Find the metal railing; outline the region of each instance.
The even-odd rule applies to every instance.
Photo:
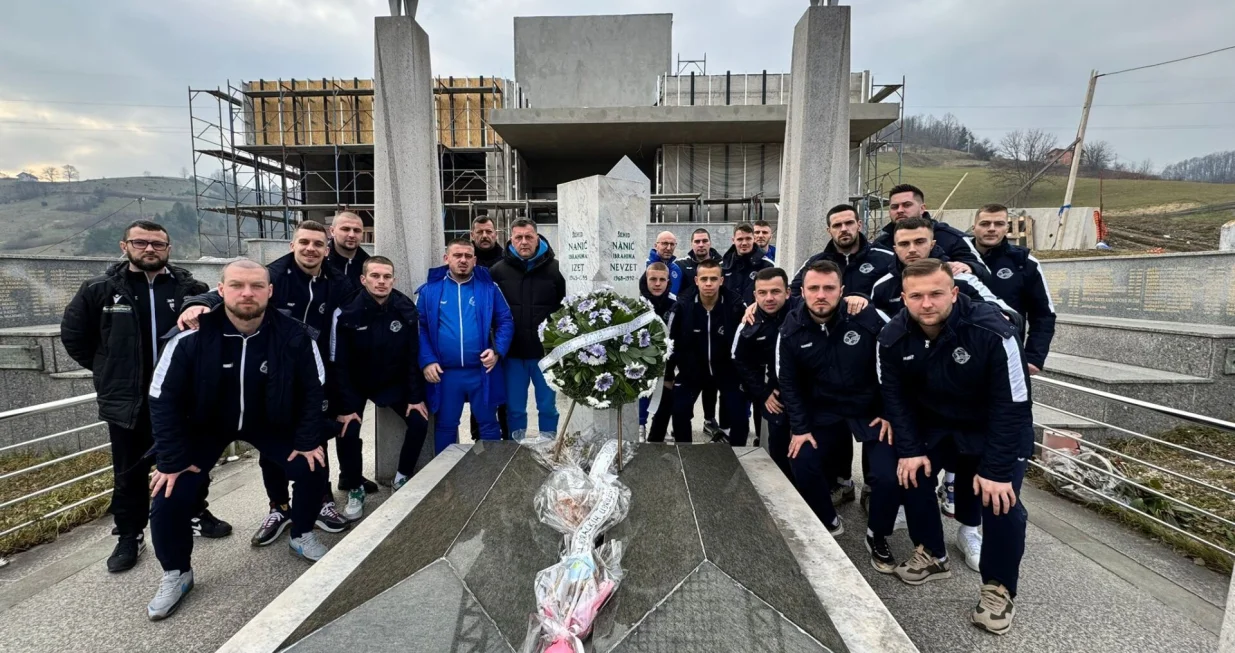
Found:
[[[1235,433],[1235,423],[1146,401],[1095,389],[1043,376],[1034,376],[1034,382],[1144,410],[1199,425]],[[1034,442],[1041,453],[1049,452],[1066,457],[1070,463],[1111,478],[1120,483],[1184,508],[1235,530],[1235,522],[1185,500],[1122,475],[1073,457],[1068,450],[1048,447],[1045,443]],[[1235,468],[1235,462],[1222,457],[1125,428],[1041,402],[1035,400],[1034,404],[1104,428],[1215,463]],[[1082,449],[1091,448],[1109,455],[1166,475],[1197,487],[1235,499],[1235,492],[1181,472],[1170,469],[1089,440],[1080,440]],[[1096,498],[1119,509],[1133,513],[1175,533],[1234,558],[1235,552],[1225,546],[1209,540],[1096,489],[1088,488],[1084,496]],[[1031,464],[1049,475],[1059,473],[1037,460],[1029,460]],[[1067,430],[1035,421],[1034,426],[1053,431]]]

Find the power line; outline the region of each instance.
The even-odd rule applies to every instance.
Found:
[[[81,101],[48,100],[26,99],[6,99],[0,98],[0,102],[19,103],[56,104],[84,105],[101,106],[129,107],[178,109],[182,110],[187,109],[187,105],[159,104],[123,103],[115,102]]]
[[[1162,62],[1130,68],[1113,72],[1097,74],[1097,77],[1111,76],[1129,72],[1151,68],[1193,59],[1210,55],[1225,51],[1235,50],[1235,45],[1229,46],[1197,54]]]
[[[38,255],[51,248],[61,244],[91,229],[119,213],[139,200],[135,198],[128,203],[97,221],[89,225],[85,228],[71,235],[36,252],[35,255]]]
[[[920,109],[952,109],[956,108],[977,109],[988,109],[1057,108],[1080,109],[1080,105],[1064,104],[1049,105],[1045,104],[1037,105],[1017,104],[1015,105],[906,105],[907,108]],[[1213,105],[1226,105],[1235,104],[1235,100],[1231,101],[1168,102],[1158,103],[1151,102],[1139,103],[1126,103],[1094,104],[1093,107],[1129,107],[1184,106]]]
[[[1141,131],[1148,130],[1152,131],[1167,130],[1206,129],[1235,129],[1235,123],[1230,124],[1202,125],[1168,125],[1134,126],[1095,126],[1088,129],[1095,131]],[[1023,127],[969,127],[970,131],[1009,131],[1019,129]],[[1067,126],[1065,127],[1037,127],[1043,130],[1072,130],[1076,127]]]
[[[85,127],[48,127],[33,125],[24,125],[8,126],[0,120],[0,131],[8,130],[19,131],[56,131],[101,132],[118,132],[158,134],[179,134],[190,133],[189,129],[146,129],[138,127],[106,128],[97,127],[93,128]]]

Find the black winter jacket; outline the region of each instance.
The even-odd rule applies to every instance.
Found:
[[[658,296],[653,295],[647,286],[646,279],[646,273],[640,277],[640,295],[651,303],[656,314],[663,320],[667,317],[677,300],[676,295],[667,289],[662,295]]]
[[[724,285],[738,294],[746,307],[754,302],[754,291],[755,277],[759,271],[768,268],[775,267],[774,263],[766,258],[763,250],[756,245],[751,252],[745,255],[739,255],[734,244],[730,246],[722,260],[722,271],[724,279]]]
[[[780,385],[780,398],[789,417],[791,432],[795,434],[810,433],[815,425],[826,425],[849,419],[855,427],[852,431],[860,442],[877,436],[878,431],[869,426],[870,421],[882,414],[876,366],[877,339],[886,322],[885,317],[869,305],[855,315],[849,315],[843,304],[836,310],[830,322],[822,326],[814,322],[804,302],[799,302],[785,320],[777,347],[777,373]]]
[[[756,404],[763,404],[778,386],[775,364],[776,348],[780,328],[796,302],[787,301],[778,313],[772,314],[765,313],[761,308],[756,310],[753,325],[740,322],[731,353],[744,390]]]
[[[885,416],[894,426],[894,443],[900,458],[924,455],[946,436],[953,436],[960,453],[980,457],[978,475],[995,482],[1010,482],[1016,465],[1033,454],[1033,439],[1031,387],[1016,330],[993,305],[971,301],[967,296],[959,296],[939,336],[932,342],[906,312],[899,313],[884,329],[879,338],[879,371]]]
[[[1028,249],[1011,244],[1005,239],[1002,243],[983,254],[983,259],[992,272],[988,286],[994,294],[1023,316],[1028,333],[1025,342],[1025,358],[1027,363],[1043,369],[1055,328],[1056,316],[1053,303],[1039,263],[1030,253]]]
[[[896,257],[892,266],[887,273],[876,282],[871,292],[871,303],[890,317],[903,309],[903,301],[901,295],[903,290],[902,275],[905,265]],[[975,301],[995,304],[1014,322],[1019,330],[1023,321],[1020,315],[998,297],[976,276],[969,274],[956,274],[953,281],[961,294],[966,295]],[[937,244],[930,254],[932,258],[948,260]]]
[[[494,247],[486,249],[475,247],[476,265],[489,269],[494,265],[503,259],[505,250],[499,245],[495,245]]]
[[[859,248],[854,254],[843,254],[838,252],[834,242],[829,242],[823,251],[811,257],[799,269],[791,282],[791,293],[795,296],[800,296],[806,268],[817,261],[824,260],[832,261],[840,268],[845,295],[861,295],[869,298],[874,283],[889,272],[896,258],[892,251],[873,246],[863,234],[859,233]]]
[[[328,392],[332,397],[332,409],[340,415],[363,414],[366,399],[382,407],[403,404],[416,404],[425,401],[423,372],[419,363],[419,319],[415,302],[394,289],[385,303],[379,305],[367,291],[360,293],[348,303],[336,310],[332,327],[331,348],[332,373],[328,382]]]
[[[682,273],[681,285],[679,287],[680,291],[678,295],[685,296],[696,290],[695,278],[697,270],[698,263],[705,259],[695,257],[694,251],[689,251],[686,256],[676,261]],[[714,260],[719,263],[722,261],[722,257],[716,249],[712,248],[709,252],[707,259]]]
[[[250,372],[254,363],[265,369],[264,405],[260,415],[245,414],[243,405],[223,409],[224,402],[239,402],[239,396],[223,396],[221,377],[227,315],[222,308],[201,315],[199,329],[180,332],[168,342],[150,387],[149,398],[157,469],[166,473],[183,471],[192,463],[192,440],[215,439],[224,434],[236,434],[239,426],[228,417],[240,412],[247,432],[253,430],[291,441],[295,450],[310,451],[321,443],[326,405],[324,392],[325,368],[315,342],[303,324],[277,311],[267,310],[259,330],[265,334],[265,351],[246,352],[244,369]]]
[[[740,384],[732,359],[732,342],[742,317],[744,308],[737,294],[722,286],[717,303],[710,312],[705,309],[697,292],[679,298],[670,315],[669,332],[675,346],[668,365],[676,370],[674,379],[697,386],[710,377],[720,388],[726,390],[736,389]]]
[[[172,326],[186,297],[206,292],[207,285],[196,280],[187,269],[169,265],[170,282],[158,277],[151,287],[155,297],[155,328],[140,318],[137,303],[150,304],[148,297],[135,298],[126,279],[128,261],[111,265],[104,274],[84,282],[66,308],[61,325],[61,339],[69,355],[81,366],[92,371],[100,419],[126,429],[134,429],[145,406],[148,382],[143,365],[144,343],[159,342],[159,336]],[[165,312],[158,309],[164,304],[170,308]]]
[[[945,260],[966,263],[971,267],[975,276],[984,281],[988,278],[990,273],[979,254],[965,233],[943,222],[937,221],[930,217],[929,212],[924,212],[922,217],[931,221],[934,228],[934,239],[937,247],[941,248],[946,256]],[[873,244],[878,247],[894,252],[894,222],[888,222],[876,238]]]
[[[529,261],[521,260],[508,243],[503,260],[490,267],[490,274],[506,299],[513,317],[515,330],[508,357],[518,359],[539,359],[546,355],[538,334],[538,326],[560,307],[566,293],[566,283],[561,273],[552,248],[544,237],[540,236],[543,250]]]
[[[361,288],[360,280],[363,275],[364,262],[370,257],[363,247],[358,247],[354,257],[349,259],[338,253],[335,248],[334,241],[330,240],[328,244],[328,251],[327,262],[335,271],[338,275],[347,278],[354,288]]]

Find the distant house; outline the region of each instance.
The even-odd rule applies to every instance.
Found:
[[[19,181],[24,181],[37,182],[38,178],[34,175],[27,172],[22,172],[16,175],[15,179]]]
[[[1048,161],[1054,160],[1057,155],[1060,158],[1056,162],[1057,165],[1070,166],[1072,162],[1074,152],[1071,148],[1067,149],[1057,148],[1053,148],[1046,153],[1045,160]]]

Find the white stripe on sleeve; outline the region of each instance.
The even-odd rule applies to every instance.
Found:
[[[158,398],[161,396],[162,387],[173,355],[179,341],[197,332],[195,329],[182,331],[171,339],[165,348],[153,374],[152,382],[148,393],[151,398]]]
[[[742,331],[748,326],[744,321],[740,322],[733,339],[731,347],[731,358],[736,360],[736,351]]]
[[[956,274],[955,278],[966,282],[970,287],[974,288],[985,301],[991,302],[996,304],[1005,310],[1013,313],[1017,313],[1013,308],[997,296],[983,283],[974,275],[966,273]]]
[[[876,360],[877,382],[882,385],[881,357],[881,348],[877,343],[876,352]]]
[[[981,265],[983,269],[989,272],[989,268],[982,259],[981,255],[976,248],[971,237],[962,237],[961,239],[966,245],[975,258],[979,265]]]
[[[1023,402],[1028,401],[1028,392],[1018,345],[1014,338],[1002,338],[1007,360],[1009,381],[1011,389],[1011,397],[1013,402]]]
[[[319,384],[324,386],[325,382],[325,370],[323,361],[320,355],[320,351],[315,341],[310,340],[312,351],[314,356],[318,374]]]
[[[1048,307],[1051,313],[1055,313],[1056,311],[1050,291],[1048,286],[1040,263],[1036,258],[1029,254],[1028,260],[1032,261],[1037,267],[1038,275],[1042,284],[1042,288],[1048,300]]]
[[[336,308],[332,315],[331,327],[329,343],[330,343],[330,355],[329,357],[333,364],[336,360],[337,334],[337,326],[338,320],[341,314],[341,308]]]
[[[780,371],[780,358],[781,336],[778,332],[775,348],[774,367],[777,378],[779,381]]]
[[[890,317],[883,311],[879,309],[875,309],[880,318],[885,322],[885,324],[890,322]]]

